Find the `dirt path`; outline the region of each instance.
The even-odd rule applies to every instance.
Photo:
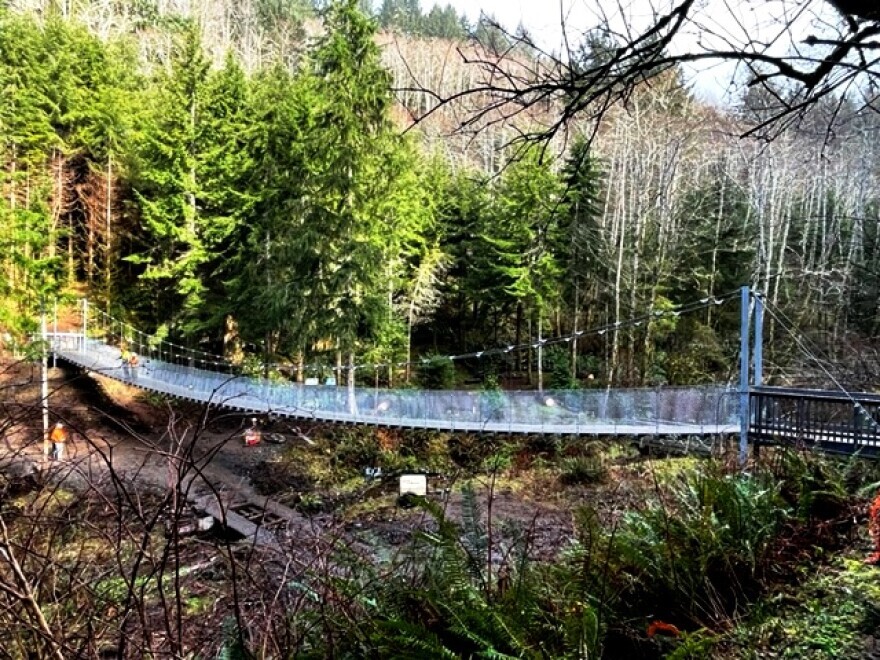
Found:
[[[74,369],[51,370],[50,397],[51,419],[62,419],[74,433],[64,465],[48,464],[43,457],[38,384],[29,365],[0,372],[0,386],[16,382],[17,397],[33,407],[19,414],[14,428],[5,433],[6,452],[84,488],[115,479],[165,495],[179,483],[192,506],[192,520],[206,512],[239,526],[247,537],[258,535],[246,521],[273,532],[271,538],[260,532],[258,537],[271,547],[276,537],[317,547],[323,539],[344,535],[347,543],[357,544],[375,534],[394,546],[404,541],[413,530],[429,523],[422,512],[401,510],[379,500],[356,516],[327,512],[305,516],[276,499],[258,493],[250,478],[259,474],[262,462],[271,462],[282,454],[285,447],[264,442],[254,447],[245,447],[242,434],[249,421],[241,415],[219,411],[205,424],[200,423],[204,408],[179,405],[172,407],[113,380],[95,376],[86,376]],[[553,497],[536,499],[500,489],[493,493],[492,513],[496,520],[512,521],[532,537],[537,555],[552,555],[570,535],[573,515],[569,506]],[[447,516],[461,520],[461,495],[453,492],[447,503]],[[490,511],[482,488],[479,495],[481,511]],[[245,520],[239,520],[225,512],[240,512]]]
[[[141,391],[98,376],[85,377],[75,369],[50,369],[50,421],[62,420],[71,431],[65,461],[51,462],[44,454],[38,383],[32,365],[7,363],[0,376],[0,386],[7,394],[14,393],[13,421],[3,434],[6,460],[21,474],[36,470],[83,488],[113,479],[162,492],[179,486],[193,506],[193,515],[204,514],[205,510],[244,533],[268,542],[271,538],[262,531],[258,534],[236,517],[235,509],[249,511],[260,524],[270,516],[277,529],[282,525],[293,535],[305,534],[313,525],[296,511],[257,493],[251,485],[248,474],[260,462],[268,459],[281,450],[278,446],[265,443],[255,447],[245,447],[242,438],[242,420],[240,416],[222,415],[212,421],[209,428],[202,428],[199,408],[182,413],[160,403],[154,405],[144,399]],[[268,510],[270,515],[256,516],[254,510]]]

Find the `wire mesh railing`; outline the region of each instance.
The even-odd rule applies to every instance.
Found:
[[[252,377],[231,373],[232,365],[225,363],[220,370],[199,367],[195,358],[184,363],[163,360],[161,351],[140,350],[138,366],[122,363],[120,347],[75,333],[53,333],[49,338],[54,351],[60,356],[83,367],[145,389],[240,410],[338,422],[437,429],[521,433],[551,433],[633,435],[672,435],[732,433],[739,430],[737,392],[721,385],[683,388],[536,391],[464,390],[451,391],[310,385],[283,380]]]

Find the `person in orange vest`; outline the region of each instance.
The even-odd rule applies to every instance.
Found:
[[[128,361],[129,366],[132,379],[136,379],[137,378],[139,362],[138,356],[135,353],[131,352]]]
[[[55,460],[63,460],[65,445],[68,439],[68,433],[61,422],[57,422],[51,432],[49,438],[52,444],[52,458]]]
[[[259,444],[261,440],[261,432],[257,426],[257,418],[252,418],[252,426],[245,431],[244,438],[244,442],[245,446],[253,446]]]

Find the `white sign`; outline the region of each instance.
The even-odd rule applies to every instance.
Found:
[[[305,385],[310,386],[315,386],[319,384],[319,382],[318,378],[306,378],[304,382]]]
[[[426,475],[412,474],[404,474],[399,477],[399,491],[400,495],[408,493],[423,497],[427,495],[427,479]]]

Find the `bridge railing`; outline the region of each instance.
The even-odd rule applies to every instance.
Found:
[[[91,338],[84,341],[80,335],[58,335],[50,337],[54,349],[64,357],[108,376],[145,388],[249,411],[270,412],[299,417],[374,424],[474,430],[497,430],[559,429],[575,432],[623,427],[634,433],[714,432],[720,426],[738,429],[737,393],[723,386],[680,388],[613,390],[519,391],[443,391],[408,389],[357,388],[350,390],[343,386],[306,385],[287,381],[239,376],[142,357],[140,366],[134,369],[122,365],[119,348]]]
[[[751,441],[773,444],[814,445],[842,445],[880,449],[880,395],[861,394],[851,395],[839,392],[766,387],[753,390],[750,394],[750,415],[749,436]]]

